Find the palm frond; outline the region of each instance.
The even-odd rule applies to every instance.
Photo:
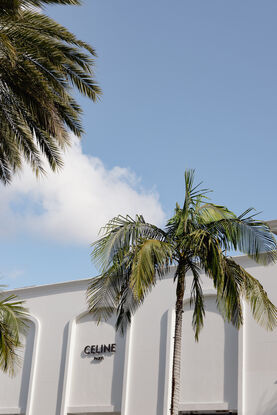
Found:
[[[48,4],[51,5],[51,4],[64,5],[81,5],[81,1],[79,0],[0,0],[0,14],[3,13],[7,13],[12,14],[16,13],[23,8],[28,8],[31,6],[41,8]]]
[[[141,238],[149,238],[153,239],[164,240],[165,236],[165,232],[153,225],[146,223],[142,215],[137,215],[135,219],[134,219],[129,216],[124,217],[119,215],[108,222],[100,231],[105,235],[91,245],[93,249],[91,257],[96,266],[100,269],[101,273],[110,267],[113,262],[113,257],[120,251],[127,253],[129,252],[132,246],[136,245]]]
[[[129,283],[130,275],[130,267],[126,267],[126,263],[121,264],[115,260],[113,266],[101,275],[92,279],[87,290],[87,300],[89,308],[89,311],[93,313],[98,321],[105,320],[111,317],[111,315],[115,313],[119,303],[120,295],[123,291],[122,287]]]
[[[221,259],[222,265],[222,272],[221,276],[217,280],[215,287],[217,291],[217,304],[218,308],[225,320],[232,323],[236,328],[240,328],[243,322],[243,313],[241,301],[241,296],[240,283],[241,275],[237,272],[237,268],[233,266],[234,261],[224,256],[223,255]]]
[[[48,4],[51,5],[82,5],[81,0],[20,0],[22,4],[26,7],[31,5],[32,6],[39,7],[43,7],[43,6]]]
[[[236,218],[236,215],[224,206],[216,205],[212,203],[203,203],[205,204],[200,204],[195,210],[196,219],[199,224],[203,224],[203,226],[208,225],[206,224],[217,222],[223,220],[233,219]]]
[[[269,299],[266,292],[260,282],[249,273],[241,266],[231,259],[225,259],[228,264],[229,271],[233,276],[239,288],[240,295],[242,295],[248,303],[252,312],[252,314],[257,323],[263,327],[269,330],[273,330],[277,325],[277,308]]]
[[[19,363],[19,358],[16,351],[21,347],[21,341],[20,337],[22,334],[26,334],[28,327],[28,315],[27,310],[23,307],[23,302],[16,299],[16,296],[12,295],[5,297],[2,293],[0,300],[0,367],[4,372],[8,372],[10,375],[14,375],[16,367]]]
[[[61,0],[11,0],[7,2],[0,0],[0,20],[1,24],[0,45],[1,60],[0,65],[0,76],[1,80],[0,91],[1,110],[5,121],[1,127],[2,131],[1,136],[9,130],[9,137],[2,149],[1,154],[0,179],[5,184],[10,182],[15,171],[20,169],[22,165],[22,157],[30,164],[36,174],[43,172],[42,161],[44,155],[53,171],[62,166],[62,153],[70,141],[68,128],[79,137],[83,132],[81,120],[81,108],[72,97],[72,87],[77,89],[84,95],[95,101],[99,98],[101,91],[94,79],[93,67],[96,54],[94,49],[84,41],[80,40],[72,33],[49,17],[27,7],[32,6],[40,7],[46,4],[79,4],[79,1]],[[8,151],[7,145],[12,141],[13,144]],[[15,158],[11,158],[11,152],[15,150]]]
[[[131,317],[143,301],[143,298],[138,299],[131,288],[130,283],[130,278],[131,268],[129,259],[125,257],[120,260],[118,255],[114,259],[114,264],[106,272],[99,276],[92,279],[87,291],[87,299],[89,311],[94,315],[98,322],[102,321],[106,321],[113,315],[117,315],[116,324],[116,328],[120,330],[123,335],[131,321]]]
[[[156,283],[156,277],[157,275],[161,277],[167,272],[172,261],[173,254],[172,249],[170,244],[166,242],[154,239],[143,239],[134,247],[134,254],[132,260],[132,266],[130,278],[130,284],[135,296],[139,299],[144,298],[147,293],[151,290]]]
[[[228,250],[237,250],[247,255],[255,261],[265,265],[277,260],[277,246],[275,237],[266,223],[255,219],[256,213],[248,215],[253,209],[249,209],[236,218],[224,219],[208,223],[208,230],[216,235],[223,247]]]
[[[29,10],[25,10],[20,13],[20,16],[17,21],[17,27],[23,31],[36,34],[38,41],[42,34],[46,38],[59,40],[76,46],[82,48],[86,49],[92,56],[96,56],[95,50],[87,43],[76,38],[76,36],[64,27],[54,20],[46,15],[35,11]],[[13,30],[9,26],[8,30]]]
[[[146,223],[142,215],[137,215],[135,219],[128,216],[119,216],[112,219],[102,230],[105,235],[93,244],[92,259],[101,268],[101,275],[91,281],[87,294],[89,309],[99,320],[106,319],[116,312],[117,316],[117,326],[123,333],[129,323],[134,312],[143,301],[146,294],[155,284],[157,275],[162,277],[168,268],[172,255],[171,246],[165,240],[165,233],[157,227]]]
[[[212,278],[215,286],[217,286],[222,276],[222,258],[223,254],[220,245],[215,237],[206,230],[201,228],[193,231],[183,240],[184,245],[180,245],[188,257],[190,261],[193,258],[194,262],[198,262],[199,266],[203,269],[208,276]]]
[[[191,290],[190,301],[190,306],[194,305],[192,321],[192,324],[195,335],[195,340],[198,341],[200,332],[203,327],[205,314],[204,299],[203,291],[202,289],[200,275],[200,269],[198,265],[190,261],[188,265],[192,273],[193,277]]]
[[[207,199],[207,194],[211,192],[211,190],[203,188],[202,190],[200,187],[202,183],[203,182],[201,182],[194,186],[195,170],[193,169],[189,169],[185,171],[185,195],[183,209],[183,211],[187,216],[191,208],[193,209],[205,200]]]

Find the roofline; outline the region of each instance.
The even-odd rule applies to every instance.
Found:
[[[9,292],[13,293],[22,292],[30,290],[41,289],[46,289],[64,286],[67,286],[74,285],[87,283],[93,278],[97,276],[92,276],[92,277],[66,281],[37,285],[28,286],[17,288],[5,290],[1,291],[4,293],[9,293]],[[249,262],[247,266],[260,265],[247,256],[248,255],[240,254],[242,255],[232,256],[232,258],[236,259],[240,262],[244,260],[250,261]],[[171,267],[174,268],[174,266]],[[277,219],[276,222],[277,224]]]
[[[66,285],[81,283],[89,282],[93,277],[88,277],[90,278],[85,278],[67,281],[64,281],[55,283],[51,283],[36,285],[26,286],[18,288],[12,288],[7,290],[3,290],[2,292],[7,293],[12,292],[16,292],[33,289],[44,289],[57,287],[61,286]]]

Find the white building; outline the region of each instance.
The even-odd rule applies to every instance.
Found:
[[[85,296],[88,280],[78,281],[19,289],[14,291],[20,298],[25,300],[33,320],[25,345],[23,365],[14,379],[0,372],[0,414],[51,415],[86,414],[157,415],[167,415],[169,408],[175,293],[172,274],[165,279],[158,283],[134,317],[130,330],[124,338],[114,331],[113,321],[97,325],[91,316],[87,314]],[[238,332],[224,321],[216,309],[212,282],[203,275],[203,284],[207,309],[204,329],[201,334],[199,343],[195,343],[191,323],[192,313],[187,302],[184,313],[180,408],[180,414],[197,413],[215,415],[232,413],[242,415],[277,415],[277,330],[270,333],[256,325],[246,307],[244,327]],[[245,257],[239,257],[237,261],[262,282],[272,301],[277,305],[277,265],[265,267],[256,265]],[[187,299],[189,295],[189,284],[187,284]]]

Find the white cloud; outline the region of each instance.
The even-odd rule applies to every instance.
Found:
[[[60,173],[47,172],[47,176],[36,179],[28,167],[22,174],[14,179],[12,185],[1,189],[0,196],[1,209],[0,214],[0,235],[12,232],[32,232],[41,236],[64,242],[88,244],[97,238],[99,229],[110,219],[118,214],[134,216],[136,213],[143,214],[146,220],[161,225],[164,219],[164,213],[158,199],[158,195],[153,191],[148,192],[140,188],[138,178],[128,169],[117,166],[110,170],[106,169],[99,158],[89,156],[83,153],[80,143],[77,139],[73,138],[73,144],[64,157],[64,167]]]

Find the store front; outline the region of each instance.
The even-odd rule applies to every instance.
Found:
[[[84,280],[15,290],[16,294],[25,300],[33,318],[22,355],[22,366],[14,379],[0,372],[0,415],[28,415],[169,415],[170,388],[174,319],[175,287],[171,273],[155,287],[136,314],[130,329],[124,337],[115,331],[113,319],[100,325],[87,313],[85,297],[88,280]],[[223,320],[216,307],[215,294],[211,281],[203,275],[206,312],[205,324],[199,343],[195,343],[191,325],[192,312],[186,296],[183,328],[180,403],[180,415],[276,415],[277,395],[277,332],[269,333],[258,327],[246,309],[244,328],[238,332]],[[261,280],[273,301],[277,304],[277,266],[265,267],[255,265],[243,257],[237,260]],[[186,289],[189,295],[189,278]]]

